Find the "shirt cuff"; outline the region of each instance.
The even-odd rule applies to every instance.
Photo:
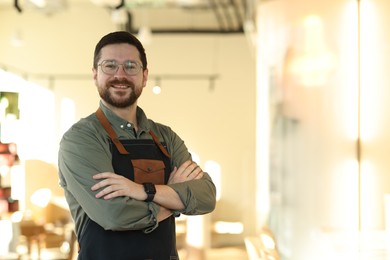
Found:
[[[178,215],[179,213],[191,215],[196,211],[198,205],[197,200],[193,195],[190,188],[187,183],[179,183],[175,184],[169,184],[169,185],[179,196],[183,203],[185,207],[183,210],[178,211],[174,211],[174,215]]]
[[[158,226],[157,215],[159,211],[160,206],[158,204],[151,202],[149,202],[148,205],[148,207],[151,213],[151,218],[152,226],[150,226],[144,229],[143,232],[147,234],[148,233],[150,233],[155,230]]]

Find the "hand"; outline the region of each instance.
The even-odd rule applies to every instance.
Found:
[[[91,187],[91,190],[94,191],[101,189],[95,196],[97,198],[103,198],[107,200],[117,197],[124,196],[130,197],[134,199],[143,200],[145,195],[142,185],[136,183],[121,175],[109,172],[103,172],[93,176],[93,179],[97,180],[101,180],[96,184]]]
[[[194,162],[190,160],[185,162],[178,168],[176,166],[172,172],[171,171],[170,177],[168,181],[168,184],[180,183],[196,179],[198,179],[202,178],[204,174],[201,168]]]
[[[157,221],[160,222],[169,217],[173,214],[172,213],[169,209],[167,209],[164,207],[160,206],[160,209],[157,215]]]

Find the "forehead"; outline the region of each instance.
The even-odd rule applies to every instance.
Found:
[[[104,46],[101,50],[101,60],[114,59],[120,61],[129,60],[140,61],[140,57],[139,52],[135,46],[125,43],[121,43],[119,44],[111,44]]]

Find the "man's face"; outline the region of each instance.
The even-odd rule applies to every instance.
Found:
[[[103,101],[109,105],[118,108],[126,108],[136,104],[138,98],[141,94],[144,87],[146,86],[148,71],[141,68],[137,74],[133,75],[129,75],[124,71],[124,67],[120,65],[117,71],[113,73],[106,73],[102,70],[102,66],[98,66],[98,68],[93,70],[93,77],[98,90],[99,94]],[[125,43],[113,44],[107,45],[101,49],[101,57],[98,64],[100,64],[104,61],[114,61],[118,64],[123,64],[129,61],[135,62],[142,66],[139,56],[139,53],[136,47]]]

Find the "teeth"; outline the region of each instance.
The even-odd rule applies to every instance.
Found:
[[[113,87],[118,88],[124,89],[129,87],[126,85],[113,85]]]

